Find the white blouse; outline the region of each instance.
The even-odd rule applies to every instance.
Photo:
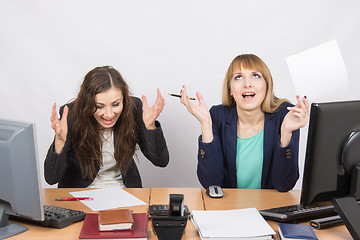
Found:
[[[114,155],[114,142],[113,133],[113,130],[104,131],[103,135],[102,156],[102,164],[98,173],[98,175],[94,180],[87,188],[95,188],[116,187],[125,187],[124,183],[122,179],[122,175],[119,169],[115,167],[116,165],[116,161]]]

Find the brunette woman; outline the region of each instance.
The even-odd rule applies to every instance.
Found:
[[[66,187],[79,188],[92,187],[97,188],[118,186],[123,187],[142,187],[142,183],[138,169],[133,158],[138,145],[143,153],[155,166],[166,167],[169,161],[169,154],[160,123],[156,120],[165,105],[164,99],[158,88],[155,104],[150,108],[147,103],[146,97],[142,95],[142,101],[138,98],[130,96],[128,85],[117,70],[108,66],[94,68],[86,75],[81,86],[79,94],[75,100],[60,108],[60,120],[56,111],[56,103],[53,107],[51,118],[52,127],[55,132],[55,139],[49,149],[44,164],[46,181],[50,184],[58,183],[58,187]]]

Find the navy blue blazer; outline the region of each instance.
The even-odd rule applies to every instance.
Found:
[[[221,105],[211,107],[210,112],[212,119],[214,140],[209,143],[201,142],[201,135],[198,140],[199,145],[198,154],[198,161],[197,172],[198,178],[202,186],[206,188],[211,185],[217,185],[227,188],[237,188],[236,158],[237,150],[237,113],[236,106],[228,107]],[[293,188],[299,178],[298,161],[299,139],[299,130],[294,131],[289,145],[283,148],[280,145],[280,131],[283,120],[288,111],[286,107],[293,106],[292,104],[285,102],[273,113],[265,113],[263,159],[263,164],[261,184],[261,188],[266,189],[276,189],[281,192],[289,191]]]

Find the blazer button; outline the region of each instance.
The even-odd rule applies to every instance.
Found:
[[[286,159],[290,159],[292,157],[288,155],[287,157],[286,155]]]
[[[205,152],[202,148],[200,151],[201,158],[205,158]]]

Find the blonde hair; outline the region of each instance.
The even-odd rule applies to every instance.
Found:
[[[234,58],[229,67],[226,73],[223,85],[223,89],[222,104],[226,106],[235,106],[235,102],[234,98],[230,95],[230,82],[232,79],[235,71],[240,71],[244,69],[254,70],[260,72],[265,80],[267,85],[266,95],[262,104],[262,111],[272,113],[284,102],[290,102],[286,99],[281,99],[275,96],[273,89],[273,80],[270,71],[265,63],[257,56],[253,54],[243,54]]]

